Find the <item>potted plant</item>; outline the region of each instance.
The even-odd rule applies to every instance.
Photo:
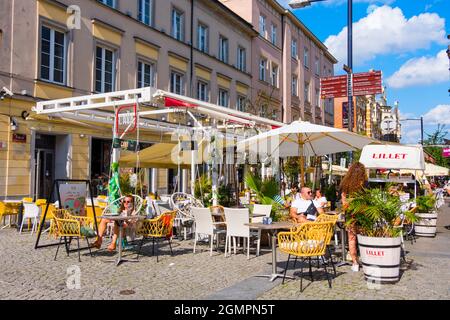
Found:
[[[401,211],[401,202],[399,197],[390,194],[387,189],[372,188],[374,189],[365,189],[352,195],[352,198],[346,211],[346,224],[349,226],[354,225],[356,228],[359,248],[365,276],[367,280],[374,281],[378,281],[395,282],[399,280],[399,275],[401,252],[401,228],[398,227],[396,221]],[[405,212],[406,218],[412,221],[417,220],[412,212]]]
[[[418,196],[416,202],[416,216],[418,217],[418,221],[414,225],[414,231],[415,235],[425,237],[435,237],[436,235],[437,212],[435,208],[436,199],[435,199],[434,195]]]

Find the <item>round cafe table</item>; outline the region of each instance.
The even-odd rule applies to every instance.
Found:
[[[117,224],[119,228],[118,243],[118,258],[115,260],[111,260],[107,262],[116,262],[116,266],[117,266],[122,262],[137,262],[137,260],[130,260],[122,259],[122,252],[123,228],[124,222],[132,220],[143,220],[147,217],[143,216],[137,216],[139,215],[133,216],[111,215],[104,215],[99,218],[106,219],[113,221]]]
[[[252,223],[244,224],[252,228],[265,230],[269,230],[272,236],[272,242],[271,240],[272,248],[272,274],[258,275],[255,277],[267,277],[272,283],[275,279],[279,277],[283,277],[283,274],[277,272],[277,259],[276,255],[277,237],[278,230],[284,230],[289,229],[295,226],[295,224],[291,222],[285,221],[287,222],[274,222],[271,224],[256,223]],[[292,278],[294,277],[286,276],[286,278]]]

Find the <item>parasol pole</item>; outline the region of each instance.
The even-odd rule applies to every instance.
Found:
[[[298,134],[299,153],[300,153],[299,162],[300,166],[301,180],[301,187],[304,187],[305,183],[304,174],[304,166],[303,147],[303,142],[301,136],[301,134]]]

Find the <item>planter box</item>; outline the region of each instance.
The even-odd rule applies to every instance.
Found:
[[[357,235],[359,248],[361,257],[361,261],[363,265],[363,269],[366,280],[381,282],[395,282],[399,280],[400,261],[401,249],[401,237],[389,238],[367,237],[368,236]]]
[[[423,237],[435,237],[436,235],[437,212],[434,212],[430,213],[415,213],[417,214],[415,215],[421,219],[414,224],[414,229],[415,235]]]

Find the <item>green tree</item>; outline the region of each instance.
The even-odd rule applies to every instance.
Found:
[[[438,124],[436,131],[431,134],[425,133],[428,137],[424,142],[424,151],[433,157],[436,161],[437,165],[445,167],[450,168],[450,158],[446,158],[442,156],[442,148],[433,145],[440,145],[444,144],[444,140],[448,133],[445,129],[445,125]]]

